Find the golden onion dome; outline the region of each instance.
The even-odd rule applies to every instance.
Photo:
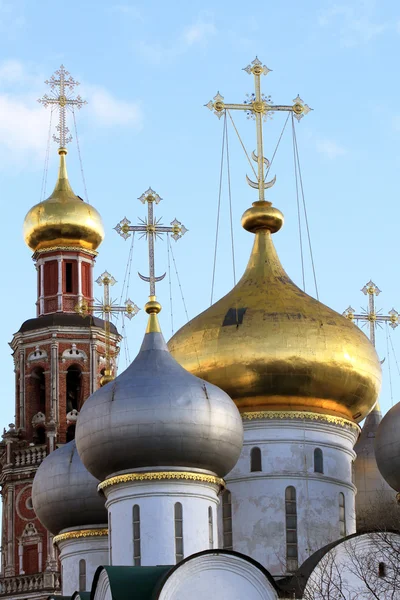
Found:
[[[24,218],[23,233],[26,244],[34,251],[60,247],[71,247],[92,250],[96,250],[104,238],[104,229],[100,215],[96,209],[75,195],[69,183],[66,166],[66,157],[67,151],[64,147],[59,149],[60,161],[58,180],[53,192],[48,199],[33,206]]]
[[[272,241],[271,234],[279,230],[283,223],[283,214],[266,201],[257,201],[242,216],[242,226],[255,234],[254,246],[245,273],[235,287],[225,296],[179,330],[170,340],[169,349],[176,360],[190,372],[222,388],[235,402],[241,412],[280,411],[308,411],[342,417],[357,422],[361,421],[375,404],[381,386],[381,367],[375,349],[363,332],[350,321],[305,293],[292,282],[282,267]]]

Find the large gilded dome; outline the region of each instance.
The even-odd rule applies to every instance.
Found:
[[[309,411],[337,416],[359,422],[365,417],[375,404],[381,386],[381,367],[375,350],[363,332],[350,321],[308,295],[293,283],[283,269],[270,236],[283,224],[283,215],[268,202],[257,201],[243,216],[242,223],[245,229],[255,233],[255,241],[248,265],[244,274],[233,290],[183,327],[170,339],[169,348],[175,359],[190,372],[222,388],[235,402],[241,412],[276,411]]]
[[[67,174],[65,156],[67,152],[65,148],[59,148],[60,164],[58,179],[54,191],[48,199],[32,207],[25,217],[23,231],[25,242],[34,251],[60,247],[71,247],[92,250],[96,250],[104,238],[104,229],[100,215],[96,209],[75,195],[69,183]]]

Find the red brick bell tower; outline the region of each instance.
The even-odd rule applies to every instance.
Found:
[[[76,421],[82,405],[88,396],[98,388],[105,368],[105,336],[104,321],[91,315],[83,317],[74,310],[81,301],[93,304],[93,271],[98,248],[104,236],[102,221],[96,209],[74,194],[68,180],[66,165],[66,150],[62,145],[59,149],[60,162],[58,179],[54,190],[49,198],[33,207],[26,216],[24,226],[24,239],[32,251],[37,274],[37,291],[36,316],[25,321],[11,341],[15,370],[15,408],[16,422],[5,429],[0,447],[0,480],[3,503],[0,598],[38,598],[43,600],[53,593],[60,593],[60,577],[57,558],[50,533],[39,522],[33,510],[31,496],[32,482],[37,468],[49,452],[74,438]],[[111,324],[109,341],[112,356],[116,355],[120,337],[115,327]]]

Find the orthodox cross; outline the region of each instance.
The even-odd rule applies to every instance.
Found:
[[[179,239],[188,231],[183,224],[175,218],[169,226],[163,226],[160,219],[155,219],[154,214],[154,203],[158,205],[162,198],[150,188],[138,198],[143,204],[147,204],[148,213],[146,219],[139,219],[141,224],[132,226],[130,222],[126,217],[119,222],[114,229],[126,240],[132,234],[129,232],[142,232],[141,238],[145,236],[148,242],[149,266],[149,277],[139,274],[139,277],[143,280],[150,283],[150,297],[155,297],[155,284],[165,278],[166,273],[160,276],[155,276],[155,267],[154,244],[155,238],[159,238],[166,233],[172,233],[172,238],[176,241]]]
[[[65,69],[63,65],[44,83],[50,86],[51,92],[50,96],[46,94],[37,101],[47,108],[48,106],[57,107],[59,111],[59,123],[57,126],[58,136],[53,135],[53,139],[58,143],[60,148],[65,148],[66,144],[70,142],[72,138],[66,125],[66,110],[75,108],[80,109],[87,102],[78,95],[74,99],[72,95],[75,87],[79,85],[79,82],[75,81]]]
[[[89,304],[84,298],[75,306],[75,311],[83,317],[91,315],[94,313],[100,314],[104,320],[105,340],[105,372],[100,385],[104,385],[113,379],[111,366],[110,329],[110,317],[115,313],[123,313],[127,318],[131,319],[137,314],[140,309],[129,299],[126,301],[124,306],[117,306],[110,296],[110,286],[115,285],[116,281],[114,277],[106,271],[96,279],[96,283],[104,287],[103,300],[95,304]]]
[[[255,60],[244,69],[249,75],[254,75],[255,91],[247,97],[243,104],[228,104],[224,102],[224,97],[218,92],[214,99],[209,102],[205,105],[219,118],[224,114],[226,110],[241,110],[246,112],[248,118],[255,120],[256,124],[257,148],[257,155],[254,151],[251,156],[258,166],[257,182],[255,182],[246,177],[248,184],[252,187],[259,190],[259,200],[264,202],[265,196],[264,191],[274,185],[276,178],[275,176],[270,182],[265,182],[264,171],[264,167],[269,168],[270,162],[263,154],[263,123],[274,111],[282,111],[291,112],[298,121],[312,109],[298,96],[293,101],[294,105],[275,105],[271,103],[271,97],[264,95],[261,91],[261,75],[267,75],[271,70],[267,68],[256,56]]]
[[[371,343],[375,346],[375,340],[376,328],[379,324],[381,328],[381,323],[386,322],[394,329],[399,325],[400,319],[399,313],[393,308],[388,312],[388,315],[383,315],[381,309],[377,311],[375,305],[375,297],[381,293],[381,290],[370,280],[361,290],[364,294],[368,296],[368,309],[362,309],[362,314],[356,314],[355,310],[350,305],[343,314],[345,317],[352,321],[361,321],[363,326],[369,323],[370,334],[369,335]]]

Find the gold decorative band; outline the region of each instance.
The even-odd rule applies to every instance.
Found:
[[[94,257],[98,256],[98,252],[94,250],[85,248],[78,246],[70,246],[57,245],[53,246],[39,249],[34,252],[33,257],[36,258],[41,254],[56,251],[61,251],[82,252],[90,255]]]
[[[318,421],[338,425],[345,428],[354,430],[358,433],[360,429],[358,425],[344,418],[330,415],[305,411],[258,411],[254,412],[245,412],[241,413],[243,420],[270,419],[296,419]]]
[[[179,480],[194,481],[213,484],[217,485],[224,489],[225,483],[223,479],[212,475],[208,475],[200,473],[181,471],[156,471],[154,472],[141,472],[118,475],[105,480],[98,485],[98,491],[103,490],[119,483],[124,483],[138,481],[150,481],[173,480]]]
[[[63,541],[75,539],[106,536],[108,535],[108,528],[104,528],[100,529],[85,529],[67,532],[54,536],[53,541],[53,545]]]

